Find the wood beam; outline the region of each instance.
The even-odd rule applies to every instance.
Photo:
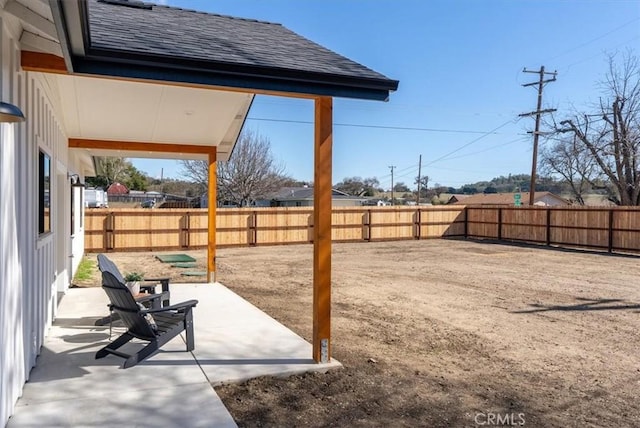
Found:
[[[331,358],[331,344],[330,340],[331,326],[331,256],[332,234],[332,112],[332,97],[321,97],[315,99],[314,175],[314,193],[313,236],[314,242],[313,275],[313,359],[319,363],[329,362]]]
[[[66,64],[63,58],[59,56],[47,53],[36,52],[21,50],[21,66],[23,70],[58,74],[68,74]]]
[[[71,138],[68,141],[68,148],[77,148],[109,150],[132,151],[142,151],[162,153],[202,154],[211,155],[216,156],[216,146],[189,145],[185,144],[144,142],[128,141],[100,140]]]
[[[217,156],[215,146],[213,152],[209,153],[208,163],[209,161],[208,180],[208,232],[207,267],[207,278],[209,283],[215,282],[216,266],[216,203],[217,197],[216,193],[217,187]]]

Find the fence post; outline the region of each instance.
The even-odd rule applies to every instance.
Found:
[[[613,235],[614,229],[613,227],[614,223],[614,211],[611,207],[609,210],[608,239],[608,252],[612,254],[613,248]]]
[[[370,232],[369,228],[370,216],[370,210],[365,210],[362,216],[362,240],[366,242],[370,241]]]
[[[257,211],[253,211],[250,215],[249,222],[249,232],[248,236],[249,240],[248,245],[251,246],[256,246],[257,244]]]
[[[546,245],[549,246],[551,245],[551,210],[548,206],[546,214]]]
[[[114,231],[115,224],[114,213],[109,211],[105,220],[105,251],[113,250],[115,246]]]
[[[190,244],[190,213],[186,212],[184,218],[183,216],[181,231],[182,242],[181,244],[183,248],[189,248]]]
[[[421,238],[421,210],[419,207],[414,215],[414,239],[420,240]]]
[[[310,213],[308,219],[308,239],[309,243],[313,243],[314,241],[314,217],[313,213]]]
[[[497,238],[498,240],[502,240],[502,222],[503,212],[503,208],[498,208],[498,227]]]
[[[465,206],[463,212],[464,210],[464,238],[467,239],[468,237],[468,207]]]

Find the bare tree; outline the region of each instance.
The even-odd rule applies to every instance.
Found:
[[[242,206],[247,206],[258,199],[267,197],[281,187],[290,178],[284,174],[284,167],[276,163],[271,152],[269,139],[249,130],[243,132],[236,144],[229,160],[217,162],[217,197],[218,201],[230,202]],[[204,193],[208,187],[208,165],[207,161],[189,160],[182,160],[183,174],[202,187]]]
[[[208,161],[202,160],[180,160],[179,162],[181,165],[182,169],[181,173],[193,183],[197,185],[198,193],[203,194],[208,191],[208,182],[209,166]]]
[[[637,57],[629,53],[624,56],[621,66],[615,63],[615,55],[609,55],[609,70],[602,84],[603,96],[596,108],[596,114],[581,113],[562,121],[556,131],[572,133],[590,154],[602,173],[611,183],[615,189],[614,199],[621,205],[640,205],[640,172],[639,168],[640,154],[640,64]]]
[[[578,139],[574,134],[567,139],[565,134],[561,134],[561,138],[555,140],[552,145],[546,146],[541,152],[541,167],[543,173],[549,175],[562,177],[566,182],[571,190],[572,195],[575,201],[580,205],[585,205],[584,195],[593,188],[596,187],[595,180],[600,176],[597,163],[590,153]]]

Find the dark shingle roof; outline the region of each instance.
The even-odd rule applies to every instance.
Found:
[[[155,5],[151,8],[122,7],[123,0],[89,1],[89,22],[91,50],[117,52],[184,61],[196,61],[245,67],[255,70],[266,69],[280,69],[290,78],[305,79],[305,73],[334,76],[372,81],[387,90],[396,90],[398,82],[389,79],[383,75],[317,44],[291,31],[279,24],[247,19],[242,19],[167,6]]]

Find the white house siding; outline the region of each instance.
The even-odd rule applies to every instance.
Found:
[[[18,105],[27,117],[26,122],[17,124],[0,124],[0,426],[4,426],[10,416],[41,350],[47,330],[55,317],[59,292],[65,291],[82,254],[84,241],[82,228],[71,244],[70,234],[70,184],[66,171],[76,172],[68,157],[67,139],[63,128],[54,80],[39,74],[20,71],[19,62],[20,55],[16,41],[18,37],[5,16],[0,15],[1,100]],[[38,156],[40,147],[51,156],[51,221],[52,233],[42,237],[38,236],[37,216],[38,174]],[[81,207],[77,197],[76,222],[80,223]]]

